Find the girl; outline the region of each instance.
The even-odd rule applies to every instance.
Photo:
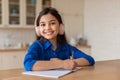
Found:
[[[67,43],[64,30],[64,26],[60,15],[56,9],[49,7],[51,8],[46,8],[41,11],[35,21],[35,28],[37,36],[37,40],[30,46],[26,55],[24,59],[24,66],[27,71],[34,70],[42,70],[59,69],[59,68],[66,69],[71,69],[71,70],[77,67],[83,66],[94,65],[95,63],[94,59],[90,56],[77,49],[77,48],[72,46]],[[72,58],[74,59],[70,59],[70,56],[74,57]]]

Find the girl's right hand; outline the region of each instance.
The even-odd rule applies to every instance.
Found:
[[[72,69],[76,68],[77,64],[73,61],[75,60],[66,59],[68,60],[63,60],[63,68],[66,69],[72,70]]]

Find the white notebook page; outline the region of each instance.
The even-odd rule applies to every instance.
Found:
[[[63,76],[74,71],[76,71],[80,69],[81,68],[78,68],[74,70],[66,70],[60,69],[54,70],[40,71],[28,71],[21,73],[23,74],[30,75],[41,76],[45,77],[58,78]]]

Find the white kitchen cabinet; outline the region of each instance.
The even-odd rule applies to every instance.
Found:
[[[23,62],[26,51],[27,50],[19,50],[15,51],[16,50],[12,51],[2,51],[0,54],[0,68],[1,70],[6,69],[12,69],[19,68],[23,68]]]
[[[42,0],[0,0],[0,28],[33,28],[34,22],[36,16],[39,12],[40,10],[41,12],[42,6]]]

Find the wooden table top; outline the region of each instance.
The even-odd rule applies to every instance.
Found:
[[[0,70],[0,80],[120,80],[120,60],[110,60],[108,61],[100,61],[96,62],[95,66],[88,67],[84,67],[80,70],[66,75],[62,77],[57,79],[51,78],[39,77],[41,76],[37,77],[39,76],[22,75],[22,71],[23,73],[24,69],[18,69],[4,70]]]

